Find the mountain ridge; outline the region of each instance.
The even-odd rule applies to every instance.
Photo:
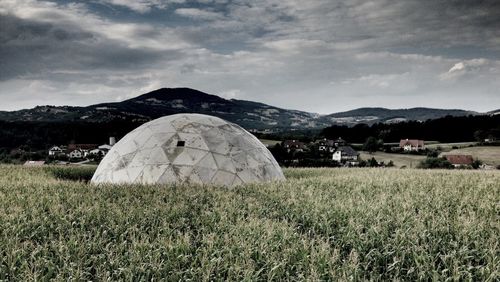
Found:
[[[261,131],[269,130],[278,131],[322,128],[335,124],[351,126],[360,123],[372,124],[378,122],[385,122],[389,123],[413,120],[424,120],[437,118],[449,115],[458,116],[484,114],[471,111],[456,109],[438,109],[419,107],[404,109],[390,109],[379,107],[365,107],[343,112],[334,113],[326,115],[291,109],[285,109],[253,101],[233,99],[225,99],[219,96],[188,88],[162,88],[119,102],[101,103],[82,107],[74,106],[37,106],[33,108],[14,111],[0,111],[0,120],[9,121],[40,121],[47,122],[70,121],[107,122],[114,120],[130,120],[136,122],[146,122],[161,116],[179,113],[199,113],[217,116],[240,125],[250,130]]]

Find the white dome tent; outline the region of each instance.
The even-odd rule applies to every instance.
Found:
[[[246,183],[261,182],[284,179],[281,169],[272,155],[262,143],[254,136],[239,126],[216,117],[198,114],[177,114],[156,119],[142,125],[129,133],[115,144],[99,165],[91,181],[93,183],[132,183],[149,184],[184,183],[213,184],[231,186]]]

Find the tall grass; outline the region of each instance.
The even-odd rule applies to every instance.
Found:
[[[91,179],[96,169],[96,166],[49,166],[45,167],[45,171],[57,179],[63,180],[78,181],[89,182]]]
[[[286,169],[287,181],[268,184],[247,185],[230,189],[221,187],[177,185],[165,186],[98,186],[58,179],[44,169],[1,166],[0,174],[0,280],[147,280],[163,278],[170,280],[374,280],[478,280],[495,281],[499,279],[500,260],[498,240],[500,234],[499,225],[500,172],[360,169]]]

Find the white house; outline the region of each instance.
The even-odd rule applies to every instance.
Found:
[[[50,151],[48,152],[49,156],[55,156],[59,155],[64,154],[64,150],[60,147],[58,146],[54,146],[48,150]]]
[[[319,151],[333,153],[335,149],[334,141],[325,138],[323,139],[317,140],[316,143],[317,146]]]
[[[83,151],[79,149],[74,149],[76,150],[71,151],[68,156],[70,157],[68,158],[82,158],[84,155]]]
[[[424,140],[408,139],[403,139],[401,140],[400,141],[400,148],[401,148],[405,151],[417,151],[425,149]]]
[[[112,147],[111,145],[105,144],[103,145],[101,145],[97,148],[103,151],[107,151],[106,152],[110,150]]]
[[[337,148],[333,154],[332,159],[333,160],[339,162],[339,163],[350,162],[352,163],[357,162],[359,154],[351,147],[349,146],[342,146],[338,148]]]
[[[83,155],[83,157],[87,157],[89,154],[90,150],[86,149],[81,149],[81,151]]]
[[[91,150],[88,155],[92,155],[96,156],[99,155],[103,156],[107,154],[108,150],[105,150],[98,148],[97,149]]]

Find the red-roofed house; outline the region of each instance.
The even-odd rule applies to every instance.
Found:
[[[463,166],[467,166],[472,165],[472,164],[474,161],[472,156],[470,155],[444,155],[444,156],[450,163],[456,167]]]
[[[288,152],[293,151],[301,152],[305,149],[305,145],[304,143],[297,140],[286,140],[283,142],[283,146]]]
[[[91,150],[97,148],[98,148],[99,145],[97,144],[70,144],[67,146],[67,150],[71,152],[72,151],[77,149],[84,150]]]
[[[417,151],[425,149],[424,140],[410,139],[401,139],[400,142],[400,148],[401,148],[405,151]]]

